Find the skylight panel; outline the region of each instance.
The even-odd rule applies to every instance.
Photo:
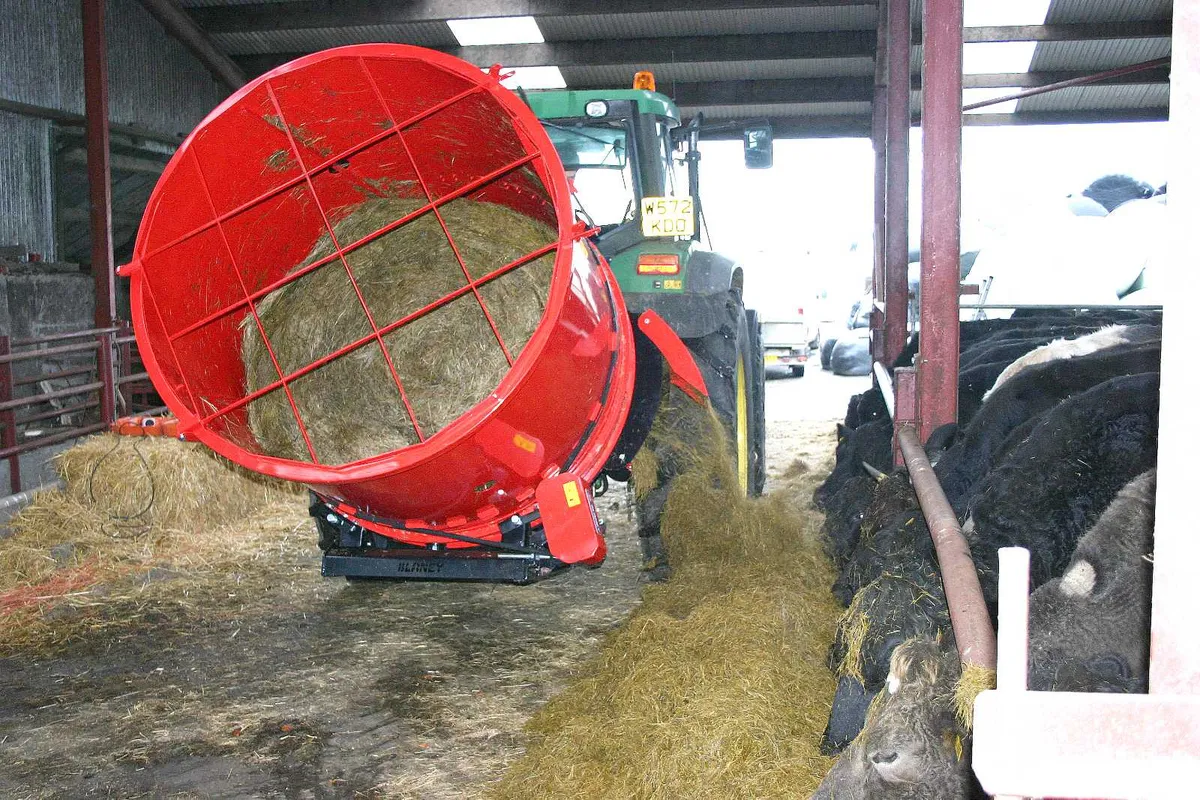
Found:
[[[511,72],[515,74],[501,82],[506,87],[512,89],[519,87],[527,89],[560,89],[566,87],[566,83],[560,69],[556,66],[536,66],[532,67],[524,67],[502,68],[502,72]]]
[[[543,43],[545,39],[533,16],[520,16],[518,17],[504,17],[457,19],[446,20],[460,45],[464,46]]]
[[[963,46],[963,74],[1004,73],[1016,73],[1027,72],[1032,60],[1038,42],[993,42],[989,43],[968,43]]]
[[[964,0],[964,27],[1028,25],[1039,25],[1044,24],[1051,0]]]

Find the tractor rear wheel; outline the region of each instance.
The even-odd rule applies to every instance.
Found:
[[[745,309],[739,292],[731,291],[723,303],[721,325],[714,331],[704,336],[684,340],[703,376],[711,405],[728,433],[740,491],[749,497],[762,494],[766,478],[765,365],[757,315]],[[634,464],[634,485],[639,533],[646,567],[654,578],[666,578],[668,568],[660,530],[660,518],[675,478],[688,468],[690,456],[678,448],[701,437],[703,410],[678,390],[665,392],[655,427],[643,448],[650,448],[655,473],[652,485],[638,487],[638,463]]]
[[[760,495],[765,478],[765,364],[756,316],[751,334],[750,313],[744,308],[740,293],[732,290],[726,299],[722,324],[714,332],[702,337],[685,340],[703,374],[708,389],[710,402],[724,424],[730,437],[739,485],[747,496]]]

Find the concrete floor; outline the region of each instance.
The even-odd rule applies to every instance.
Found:
[[[808,420],[840,420],[844,417],[848,401],[851,396],[871,387],[871,377],[836,376],[832,372],[821,370],[818,360],[814,358],[809,364],[803,377],[791,377],[786,368],[768,367],[766,391],[766,417],[769,422]]]

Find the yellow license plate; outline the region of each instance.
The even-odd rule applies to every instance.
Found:
[[[779,355],[767,354],[765,357],[765,364],[773,364],[779,362]]]
[[[642,229],[644,237],[691,237],[694,233],[693,198],[686,197],[646,197],[641,201],[642,221]]]

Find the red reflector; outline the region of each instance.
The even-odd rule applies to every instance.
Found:
[[[637,274],[644,275],[650,274],[669,275],[679,274],[680,268],[678,254],[640,254],[636,266]]]
[[[798,315],[802,316],[804,315],[804,311],[803,307],[801,307],[797,309],[797,311]]]

